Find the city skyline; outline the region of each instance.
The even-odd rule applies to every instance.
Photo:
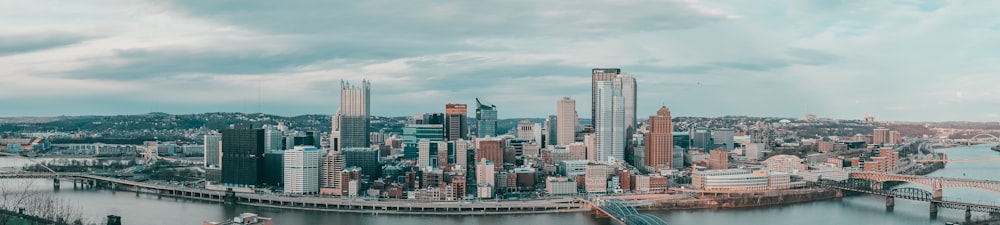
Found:
[[[660,104],[672,107],[674,116],[718,116],[731,115],[797,117],[810,113],[823,117],[853,119],[869,112],[881,121],[1000,121],[1000,98],[990,85],[1000,82],[993,64],[1000,46],[990,41],[1000,36],[993,9],[999,3],[984,1],[965,3],[854,2],[732,3],[714,1],[592,2],[581,4],[534,2],[517,5],[482,3],[433,3],[412,5],[394,2],[304,4],[300,2],[283,3],[231,4],[174,1],[158,2],[75,3],[35,1],[0,10],[4,31],[0,39],[0,75],[19,82],[0,87],[0,104],[15,105],[0,112],[0,116],[108,115],[162,112],[181,114],[209,112],[258,112],[280,115],[327,114],[336,111],[337,81],[368,79],[373,82],[372,115],[399,116],[438,111],[442,103],[473,104],[477,96],[501,107],[498,118],[540,118],[556,113],[548,106],[565,95],[583,101],[588,100],[588,69],[614,67],[637,78],[637,115],[652,115]],[[612,6],[631,15],[581,17]],[[577,110],[585,116],[590,107],[582,101]],[[361,21],[354,24],[328,21]]]

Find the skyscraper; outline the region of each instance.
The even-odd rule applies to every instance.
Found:
[[[344,157],[339,151],[330,150],[328,154],[323,158],[320,178],[321,184],[321,192],[324,194],[341,195],[343,187],[341,183],[341,174],[345,168]]]
[[[499,139],[477,139],[477,147],[475,151],[476,163],[484,159],[494,162],[497,171],[504,169],[503,168],[504,155],[503,144],[503,140]]]
[[[611,81],[618,76],[622,71],[618,68],[596,68],[592,70],[592,105],[591,109],[592,113],[590,118],[592,119],[592,123],[596,125],[597,105],[597,97],[598,81]]]
[[[672,124],[670,110],[664,106],[658,110],[656,115],[650,116],[648,121],[649,125],[649,130],[646,134],[645,142],[646,141],[644,163],[646,167],[654,170],[671,168],[673,160],[673,136],[672,132],[673,128]]]
[[[597,92],[595,101],[597,104],[597,113],[594,121],[595,135],[596,161],[611,162],[624,160],[625,138],[625,125],[624,96],[622,96],[620,89],[616,88],[615,81],[597,81]]]
[[[576,122],[576,107],[575,105],[576,101],[568,97],[564,97],[558,101],[557,108],[557,132],[556,130],[557,139],[556,143],[559,145],[567,145],[573,143],[575,138],[577,120]]]
[[[632,159],[634,156],[634,152],[633,145],[631,140],[635,133],[637,116],[636,111],[636,99],[637,95],[636,90],[636,79],[632,76],[627,74],[623,74],[616,77],[614,81],[615,88],[621,91],[624,101],[624,109],[625,143],[625,159]]]
[[[477,108],[476,106],[476,126],[477,128],[476,137],[493,137],[497,136],[497,110],[495,105],[489,104],[484,104],[476,97]]]
[[[882,127],[878,127],[878,128],[873,129],[874,144],[881,145],[891,143],[890,140],[890,130],[886,128]]]
[[[545,142],[543,146],[552,145],[557,145],[557,124],[558,118],[554,115],[549,115],[545,122],[545,132],[546,130],[545,138]]]
[[[340,138],[340,148],[366,148],[370,147],[369,127],[370,119],[370,84],[367,80],[363,80],[361,86],[354,86],[343,80],[341,84],[341,100],[339,124]]]
[[[222,169],[222,183],[227,185],[240,186],[256,186],[261,184],[265,168],[264,157],[265,150],[264,141],[264,129],[253,129],[246,125],[237,125],[222,131],[222,164],[225,165]]]
[[[330,136],[329,143],[330,147],[330,151],[339,151],[341,148],[340,143],[341,145],[340,120],[340,115],[341,113],[339,107],[337,111],[331,118],[331,124],[332,130]]]
[[[265,150],[268,151],[281,150],[285,150],[284,137],[284,133],[278,129],[274,126],[264,125],[265,135]]]
[[[467,105],[463,104],[456,104],[450,103],[446,105],[445,120],[445,140],[453,140],[466,139],[468,138],[467,134],[468,130],[467,125]]]
[[[217,167],[221,166],[221,155],[222,150],[221,146],[222,136],[219,132],[212,131],[205,135],[204,142],[205,149],[204,158],[205,163],[204,164],[205,167]]]
[[[367,148],[345,148],[340,151],[344,157],[345,167],[358,167],[362,169],[361,173],[366,176],[370,181],[381,177],[381,165],[379,161],[379,153],[377,149]]]
[[[314,194],[319,192],[320,182],[319,183],[322,151],[314,147],[304,146],[298,146],[293,149],[285,151],[283,156],[284,174],[283,172],[284,193],[289,194]]]

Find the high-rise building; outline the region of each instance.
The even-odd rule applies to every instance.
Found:
[[[441,141],[431,141],[427,139],[420,139],[417,144],[418,148],[417,166],[421,169],[436,167],[437,165],[437,146]]]
[[[222,147],[221,149],[222,136],[219,132],[212,131],[205,135],[204,142],[205,149],[204,158],[204,167],[220,167],[221,165]]]
[[[438,124],[408,124],[404,126],[402,137],[404,148],[404,158],[410,159],[414,159],[418,158],[419,151],[418,146],[418,142],[422,139],[426,139],[432,142],[437,141],[444,141],[444,129],[442,125]]]
[[[595,119],[595,152],[597,161],[613,163],[620,160],[624,160],[625,138],[626,130],[624,104],[624,96],[622,96],[620,89],[615,88],[615,83],[619,82],[617,79],[613,81],[597,81],[597,93],[595,101],[597,104],[597,113]]]
[[[648,121],[649,125],[649,129],[645,139],[646,143],[644,151],[645,155],[645,166],[654,170],[665,169],[671,169],[673,161],[673,136],[672,131],[673,129],[670,111],[667,107],[663,106],[658,110],[656,115],[650,116]]]
[[[245,125],[237,125],[230,128],[222,130],[222,166],[222,183],[227,185],[238,186],[254,186],[261,185],[263,176],[265,172],[264,161],[265,146],[264,145],[264,129],[254,129]]]
[[[557,139],[556,143],[559,145],[567,145],[573,143],[575,140],[576,126],[578,121],[576,121],[576,107],[575,105],[576,101],[568,97],[564,97],[558,101],[557,108],[557,132],[556,130]]]
[[[596,125],[597,109],[597,95],[598,83],[601,81],[611,81],[615,79],[622,71],[618,68],[596,68],[592,70],[592,104],[591,109],[592,113],[590,118],[592,119],[592,123]]]
[[[445,140],[452,140],[467,139],[468,128],[467,127],[467,106],[464,104],[456,104],[450,103],[446,105],[445,120]]]
[[[331,118],[331,124],[332,129],[329,140],[330,151],[338,151],[341,149],[341,145],[340,120],[340,110],[339,107],[337,111]]]
[[[534,139],[534,125],[529,120],[525,119],[520,121],[519,122],[517,126],[517,133],[516,131],[517,138],[521,139],[530,140]]]
[[[377,149],[367,148],[345,148],[340,151],[344,156],[345,167],[358,167],[362,169],[361,173],[369,179],[373,180],[381,177],[381,165],[379,161],[379,153]]]
[[[262,128],[265,130],[265,150],[268,151],[281,150],[285,150],[284,139],[284,133],[279,130],[274,126],[266,125]]]
[[[545,122],[545,128],[544,128],[546,132],[545,137],[545,146],[550,145],[557,145],[557,132],[558,128],[557,122],[558,120],[556,115],[549,115]]]
[[[330,150],[328,154],[323,158],[320,178],[321,184],[321,192],[325,194],[339,195],[342,193],[343,187],[341,183],[341,174],[345,168],[344,158],[340,151]]]
[[[489,160],[484,158],[480,158],[482,159],[476,161],[476,184],[479,188],[478,195],[481,198],[492,198],[492,189],[496,183],[495,177],[496,173],[496,169],[495,162]]]
[[[477,108],[476,106],[476,129],[477,127],[476,137],[482,138],[485,137],[493,137],[497,136],[497,121],[498,117],[496,106],[488,103],[484,104],[476,97]]]
[[[636,99],[637,95],[636,90],[637,86],[635,78],[633,76],[626,74],[622,74],[615,78],[614,82],[615,88],[621,92],[624,102],[624,126],[625,132],[624,136],[626,140],[624,150],[624,158],[619,160],[629,159],[633,159],[635,155],[633,145],[631,140],[635,134],[637,126],[636,123],[637,116],[636,111]]]
[[[890,142],[890,130],[886,128],[882,127],[878,127],[878,128],[873,129],[873,143],[878,145],[889,144]]]
[[[293,149],[285,151],[283,156],[284,166],[284,193],[289,194],[315,194],[319,192],[320,182],[319,183],[321,159],[323,152],[314,147],[304,146],[300,146]]]
[[[712,130],[712,139],[714,143],[713,149],[720,146],[731,152],[734,148],[735,139],[734,141],[735,132],[734,129],[730,128],[723,128],[719,129]]]
[[[340,144],[341,148],[366,148],[370,147],[369,127],[370,121],[370,84],[367,80],[363,80],[361,86],[354,86],[343,80],[341,84],[341,97],[340,116],[339,120]]]
[[[264,172],[261,179],[262,185],[266,186],[275,187],[282,187],[284,180],[284,150],[270,150],[265,152],[264,157]]]
[[[482,139],[477,139],[477,146],[475,154],[476,160],[474,160],[478,162],[484,159],[491,161],[495,166],[496,171],[499,171],[503,169],[504,155],[504,150],[503,145],[504,141],[500,139]]]

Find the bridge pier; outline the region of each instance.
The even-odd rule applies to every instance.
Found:
[[[893,212],[894,208],[894,197],[892,196],[887,196],[886,199],[886,205],[885,205],[887,213],[888,212]]]
[[[141,193],[142,188],[138,186],[135,186],[135,193],[136,197],[139,197],[140,195],[140,191]]]
[[[53,181],[53,187],[55,191],[58,191],[60,188],[60,179],[58,178],[54,178]]]
[[[967,207],[967,209],[965,211],[965,218],[966,222],[972,222],[972,216],[971,207]]]
[[[939,207],[938,203],[934,202],[931,202],[929,208],[929,214],[931,219],[936,219],[938,216],[938,207]]]

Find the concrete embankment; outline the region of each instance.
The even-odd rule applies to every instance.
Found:
[[[799,203],[831,199],[839,197],[836,190],[818,188],[772,191],[737,193],[700,193],[685,199],[673,199],[656,201],[647,206],[641,207],[641,209],[648,210],[674,210],[697,209],[741,208],[773,206],[778,205]]]

